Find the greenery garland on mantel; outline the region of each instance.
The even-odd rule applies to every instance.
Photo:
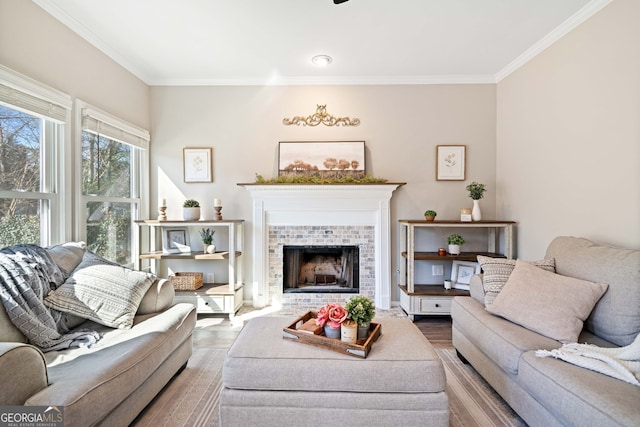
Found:
[[[370,176],[366,176],[362,178],[347,177],[337,178],[323,178],[315,176],[299,176],[295,177],[289,176],[283,176],[267,179],[262,176],[263,175],[256,174],[254,184],[304,184],[321,185],[344,184],[387,184],[389,180]]]

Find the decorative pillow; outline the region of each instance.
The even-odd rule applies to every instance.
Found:
[[[82,261],[63,285],[48,294],[44,301],[46,305],[59,311],[73,314],[113,328],[128,329],[133,326],[133,319],[143,297],[155,279],[154,275],[126,268],[106,260],[87,250]]]
[[[487,311],[540,334],[564,343],[577,342],[578,337],[583,328],[583,323],[607,289],[608,285],[599,283],[595,283],[549,272],[522,261],[516,261],[516,265],[507,282],[492,304],[486,307]]]
[[[55,263],[63,270],[66,279],[70,274],[82,261],[84,255],[86,250],[86,244],[83,242],[66,242],[68,243],[50,246],[45,248],[52,258]]]
[[[485,294],[484,301],[485,306],[492,304],[498,294],[504,286],[513,270],[516,264],[516,260],[512,259],[494,258],[478,255],[477,259],[483,271],[483,286]],[[545,259],[543,260],[530,262],[530,264],[551,272],[555,272],[555,259]]]

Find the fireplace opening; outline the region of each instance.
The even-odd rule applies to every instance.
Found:
[[[359,246],[283,246],[283,293],[359,293]]]

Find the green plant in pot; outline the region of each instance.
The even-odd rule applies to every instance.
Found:
[[[362,295],[359,295],[352,298],[346,303],[345,308],[350,319],[354,320],[358,325],[358,339],[366,339],[368,335],[371,322],[375,316],[375,306],[372,300],[367,297]]]
[[[208,228],[204,229],[204,228],[200,231],[200,235],[202,239],[204,247],[204,251],[211,254],[215,253],[216,249],[214,243],[213,245],[215,231]]]
[[[198,201],[194,199],[186,199],[183,204],[183,219],[186,221],[198,221],[200,218],[200,205]]]
[[[452,234],[447,237],[447,241],[449,249],[449,253],[452,255],[459,255],[461,252],[459,247],[465,243],[465,241],[461,235],[457,234]]]
[[[426,210],[424,213],[425,219],[428,221],[434,221],[436,216],[437,216],[437,212],[434,210]]]
[[[469,193],[470,198],[473,200],[472,217],[472,221],[480,221],[482,217],[481,212],[479,205],[479,200],[484,197],[484,193],[486,192],[486,185],[473,181],[471,184],[467,185],[466,189]]]

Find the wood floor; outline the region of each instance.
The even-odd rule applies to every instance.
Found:
[[[452,322],[450,316],[416,316],[414,323],[431,343],[436,348],[453,348],[452,341]]]

